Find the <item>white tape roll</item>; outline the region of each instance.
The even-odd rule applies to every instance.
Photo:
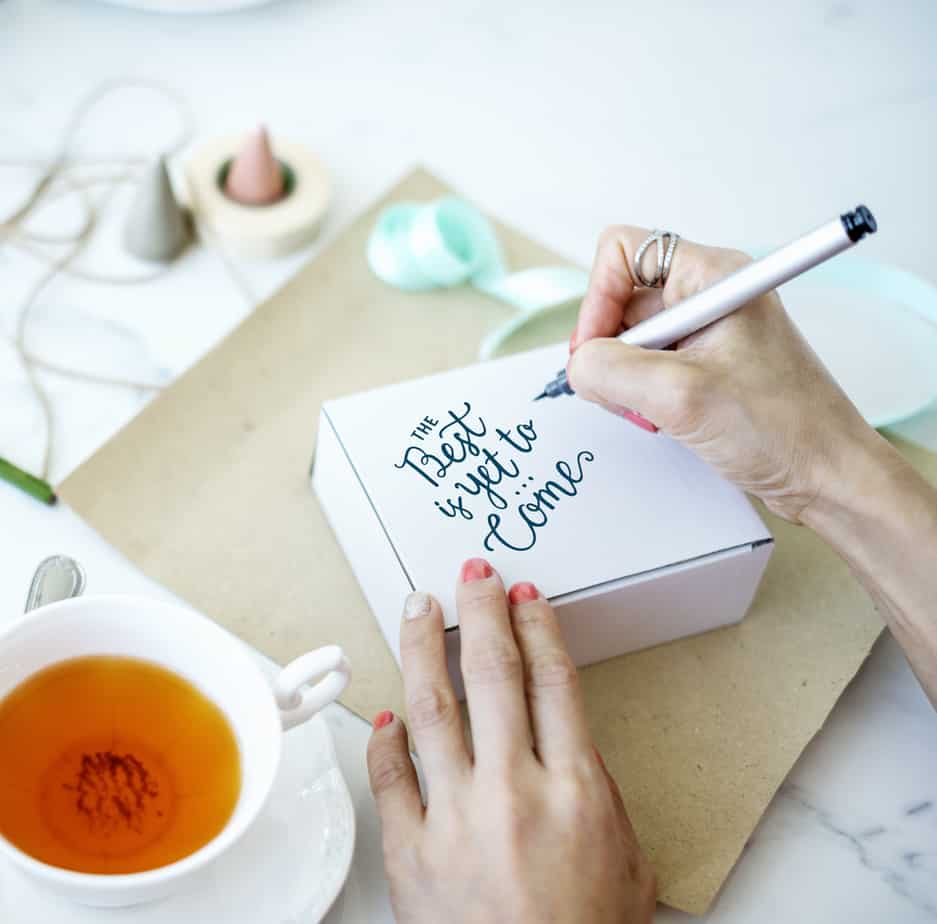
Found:
[[[287,194],[275,204],[257,206],[241,204],[227,196],[222,188],[221,179],[225,165],[230,164],[244,142],[242,136],[213,139],[197,147],[189,157],[185,169],[188,202],[200,231],[216,237],[225,248],[238,255],[250,258],[276,257],[289,253],[312,241],[319,229],[331,199],[331,181],[323,165],[309,149],[296,143],[273,139],[273,154],[287,169]]]

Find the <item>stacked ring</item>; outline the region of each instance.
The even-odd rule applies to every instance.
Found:
[[[637,282],[641,285],[649,288],[654,287],[663,288],[667,280],[675,249],[680,236],[672,231],[662,231],[655,229],[642,243],[635,254],[633,262],[633,272]],[[657,255],[657,262],[655,275],[650,279],[644,276],[641,266],[644,255],[652,243],[656,245]]]

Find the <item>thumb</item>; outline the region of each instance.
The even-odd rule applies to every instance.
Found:
[[[687,424],[700,420],[707,391],[707,373],[697,365],[689,362],[673,351],[650,350],[623,343],[616,339],[593,339],[582,344],[572,356],[567,371],[570,383],[579,396],[594,402],[635,411],[668,432],[686,429]]]

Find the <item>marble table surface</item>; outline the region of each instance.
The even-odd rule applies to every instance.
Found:
[[[937,9],[930,0],[804,0],[767,4],[730,0],[707,4],[469,0],[451,8],[425,0],[289,0],[226,16],[177,18],[136,12],[87,0],[0,0],[0,159],[50,157],[79,97],[108,77],[133,76],[169,82],[189,100],[200,136],[245,129],[262,117],[273,131],[313,145],[335,172],[336,201],[322,240],[328,240],[411,164],[422,161],[480,204],[576,261],[588,263],[598,231],[614,221],[672,228],[697,239],[756,249],[783,240],[861,200],[874,205],[883,229],[864,252],[937,280],[926,222],[937,202],[932,164],[937,136]],[[937,918],[937,721],[895,644],[884,636],[773,802],[707,919],[714,922],[929,921]],[[66,362],[171,381],[313,255],[321,242],[301,255],[239,267],[249,298],[211,251],[195,247],[156,282],[114,289],[73,279],[58,279],[42,296],[33,332],[48,354]],[[87,564],[91,591],[161,592],[64,506],[49,510],[0,483],[0,610],[19,611],[34,564],[54,551],[73,555]],[[367,725],[336,706],[328,714],[359,813],[359,846],[349,883],[327,920],[332,924],[391,922],[380,861],[378,828],[363,772]],[[40,271],[32,257],[0,242],[0,455],[34,467],[41,454],[39,419],[8,341],[21,298]],[[143,406],[150,394],[134,389],[78,384],[48,375],[57,420],[51,477],[60,480]],[[151,98],[143,103],[119,101],[95,117],[77,146],[85,157],[155,153],[172,127],[172,115]],[[136,268],[118,245],[124,197],[117,197],[86,261],[103,272]],[[0,215],[10,211],[28,188],[30,171],[0,166]],[[937,450],[937,411],[901,425],[903,434]],[[662,907],[660,922],[689,920]]]

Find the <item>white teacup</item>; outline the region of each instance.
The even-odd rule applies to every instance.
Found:
[[[241,754],[241,792],[233,814],[224,829],[201,849],[172,864],[140,873],[121,875],[86,874],[58,868],[34,859],[0,836],[0,851],[20,868],[75,902],[100,907],[130,906],[166,896],[232,847],[257,818],[272,788],[280,761],[283,731],[307,720],[342,693],[350,680],[350,667],[340,647],[328,646],[300,656],[281,671],[271,687],[246,645],[211,621],[184,607],[144,598],[116,595],[79,597],[41,607],[0,626],[0,700],[33,674],[55,663],[82,656],[105,655],[134,657],[154,662],[186,678],[223,710],[236,736]]]

